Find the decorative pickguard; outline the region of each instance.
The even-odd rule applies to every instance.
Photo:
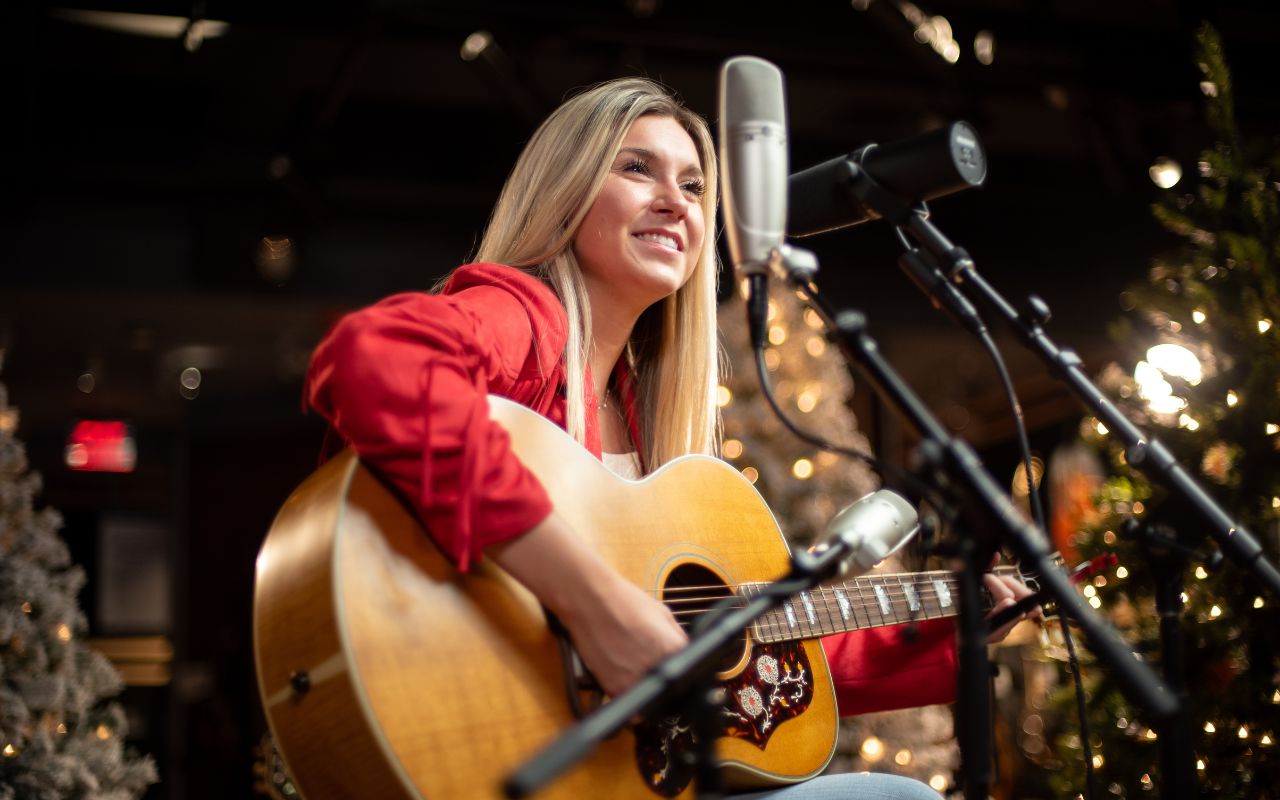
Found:
[[[725,693],[725,703],[721,710],[723,725],[722,735],[747,740],[763,750],[779,724],[803,714],[813,699],[812,669],[803,647],[799,642],[778,644],[755,644],[747,667],[739,675],[721,683]],[[670,716],[661,719],[643,722],[636,729],[636,763],[651,789],[660,796],[672,797],[684,790],[693,778],[692,756],[696,742],[690,723],[681,716]]]

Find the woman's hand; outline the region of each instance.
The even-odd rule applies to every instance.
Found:
[[[571,531],[567,523],[555,513],[522,536],[488,547],[487,554],[528,589],[559,618],[569,632],[584,664],[607,693],[615,697],[636,683],[652,666],[685,646],[688,638],[666,606],[625,579]]]
[[[615,587],[602,596],[599,603],[581,605],[559,616],[569,631],[580,656],[606,693],[615,697],[632,686],[655,664],[684,647],[689,639],[668,608],[647,593],[618,576]]]
[[[992,610],[987,614],[988,618],[1000,611],[1013,605],[1023,598],[1032,594],[1033,590],[1024,584],[1018,577],[985,573],[982,581],[993,601]],[[1038,619],[1041,615],[1040,606],[1035,606],[1031,612],[1025,613],[1009,622],[989,635],[988,643],[994,644],[1004,640],[1016,624],[1023,619]]]

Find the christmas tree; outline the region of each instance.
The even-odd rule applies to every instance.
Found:
[[[1248,142],[1236,129],[1231,80],[1217,32],[1205,25],[1198,33],[1198,58],[1209,126],[1217,143],[1200,156],[1194,189],[1171,188],[1153,210],[1163,225],[1186,240],[1174,257],[1155,261],[1147,282],[1122,296],[1129,315],[1117,322],[1113,333],[1136,367],[1131,371],[1112,364],[1104,373],[1102,386],[1134,421],[1165,443],[1226,511],[1254,534],[1273,563],[1280,552],[1280,458],[1280,343],[1272,321],[1280,318],[1278,188],[1280,152],[1274,141]],[[1280,601],[1230,562],[1213,572],[1193,558],[1186,571],[1182,626],[1199,792],[1222,797],[1268,797],[1280,792],[1280,755],[1274,742],[1280,728]],[[1097,520],[1073,542],[1084,556],[1115,551],[1120,565],[1113,576],[1085,589],[1091,603],[1110,615],[1142,655],[1153,660],[1161,656],[1149,563],[1124,532],[1127,519],[1168,524],[1186,544],[1204,550],[1210,546],[1204,523],[1124,461],[1123,449],[1097,420],[1086,420],[1082,432],[1110,464],[1110,476],[1099,486]],[[1158,734],[1144,725],[1103,673],[1088,671],[1090,732],[1099,784],[1115,796],[1135,796],[1160,785]],[[1057,738],[1056,756],[1065,769],[1055,773],[1059,791],[1075,792],[1083,785],[1081,743],[1070,714]]]
[[[877,488],[879,481],[866,464],[814,448],[785,429],[762,396],[746,329],[744,304],[736,299],[723,304],[719,314],[723,342],[732,370],[722,380],[720,399],[724,421],[723,456],[757,486],[793,546],[804,548],[820,538],[838,510]],[[776,286],[769,303],[768,340],[765,359],[777,401],[799,426],[853,450],[870,453],[870,446],[848,404],[855,386],[836,348],[827,342],[820,317],[800,303],[793,293]],[[949,785],[958,757],[950,709],[937,706],[865,715],[843,720],[833,771],[863,770],[896,773],[922,780],[940,790]],[[903,562],[895,558],[885,561],[876,571],[904,572]]]
[[[126,754],[123,741],[126,731],[124,715],[118,704],[102,702],[121,691],[121,679],[107,660],[84,644],[87,623],[76,598],[86,579],[83,570],[71,564],[68,549],[58,534],[62,518],[52,509],[35,510],[32,502],[41,489],[40,475],[28,470],[25,450],[16,437],[18,409],[8,406],[6,388],[0,382],[0,800],[58,800],[65,798],[120,800],[138,797],[157,777],[152,760]]]

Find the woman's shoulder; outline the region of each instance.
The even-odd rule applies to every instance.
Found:
[[[465,309],[478,321],[478,329],[483,329],[486,344],[519,351],[526,346],[534,348],[532,353],[508,353],[524,363],[530,355],[541,373],[547,364],[558,363],[568,336],[566,311],[555,293],[547,284],[528,272],[501,264],[480,262],[468,264],[455,269],[439,293]]]
[[[524,270],[497,263],[478,262],[464,265],[453,271],[441,290],[443,295],[457,295],[470,290],[489,288],[497,289],[511,294],[519,301],[537,312],[564,315],[563,307],[552,289],[540,279]]]

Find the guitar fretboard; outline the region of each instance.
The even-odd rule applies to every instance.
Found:
[[[958,581],[950,571],[869,575],[794,595],[777,608],[765,613],[753,623],[752,632],[758,642],[775,643],[910,622],[954,616],[958,612],[959,594]],[[743,584],[738,591],[747,596],[753,595],[761,584]],[[1016,569],[1005,567],[994,571],[1017,574]],[[983,591],[984,601],[990,603]]]

